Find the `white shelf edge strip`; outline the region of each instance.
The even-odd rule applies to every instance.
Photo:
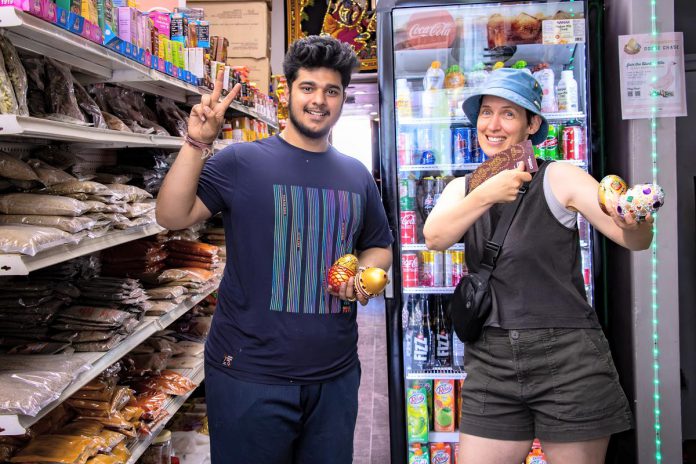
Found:
[[[452,379],[456,380],[461,379],[466,379],[467,375],[465,372],[454,372],[425,372],[407,373],[405,377],[409,380],[434,379]]]
[[[149,224],[144,226],[110,232],[103,236],[91,239],[87,238],[77,244],[62,245],[48,249],[38,253],[34,256],[30,256],[15,254],[0,254],[0,276],[25,275],[32,271],[50,266],[74,258],[159,233],[165,229],[156,224]]]
[[[459,441],[459,432],[439,432],[429,431],[429,442],[438,442],[451,443],[455,443]]]
[[[151,435],[140,438],[129,447],[131,454],[127,464],[135,464],[152,442],[160,433],[178,410],[182,407],[195,390],[196,388],[184,395],[172,397],[168,401],[164,408],[169,414],[168,416],[159,422],[155,428],[151,430]],[[190,369],[190,374],[181,370],[173,369],[184,375],[189,377],[198,387],[202,381],[204,376],[204,363],[202,359],[201,362],[196,368]]]
[[[0,435],[7,434],[20,434],[24,431],[14,432],[14,426],[18,425],[25,430],[43,417],[110,366],[127,354],[134,348],[155,333],[165,328],[216,290],[217,286],[213,289],[195,296],[168,313],[154,320],[142,321],[140,327],[132,334],[111,350],[107,352],[89,353],[77,353],[82,356],[94,358],[90,369],[82,374],[76,379],[64,390],[59,398],[42,409],[40,413],[35,416],[15,415],[0,415],[0,429],[6,429],[6,431],[0,431]]]
[[[427,251],[428,249],[426,244],[402,244],[401,248],[404,251]],[[459,251],[463,251],[465,249],[465,245],[462,243],[457,243],[447,249],[455,252],[455,250]]]

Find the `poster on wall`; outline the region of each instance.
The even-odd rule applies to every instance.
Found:
[[[687,115],[685,87],[685,70],[682,32],[666,32],[655,35],[649,34],[636,34],[619,36],[619,59],[622,115],[623,119],[649,119],[655,106],[655,117],[678,117]]]

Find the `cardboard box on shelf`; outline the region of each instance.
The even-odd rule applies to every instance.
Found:
[[[249,81],[255,83],[256,87],[264,93],[268,95],[271,75],[270,68],[270,62],[268,58],[262,58],[258,59],[252,58],[242,58],[228,57],[227,61],[227,65],[232,67],[237,66],[246,66],[249,70]]]
[[[231,2],[212,1],[208,2],[188,2],[188,7],[203,8],[205,12],[205,16],[210,26],[210,36],[222,36],[228,38],[229,42],[228,56],[233,57],[260,58],[268,58],[270,54],[270,10],[265,2]]]

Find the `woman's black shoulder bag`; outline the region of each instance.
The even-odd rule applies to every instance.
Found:
[[[450,302],[449,309],[454,330],[461,341],[466,342],[474,342],[480,337],[484,324],[490,314],[492,307],[492,298],[489,280],[512,222],[529,185],[525,183],[520,189],[518,197],[514,202],[507,205],[491,239],[486,242],[480,267],[480,271],[476,273],[470,273],[462,277],[455,290]]]

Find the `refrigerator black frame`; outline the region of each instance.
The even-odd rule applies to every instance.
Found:
[[[394,234],[392,275],[393,295],[385,297],[387,348],[390,439],[391,464],[403,464],[408,462],[408,445],[406,427],[405,371],[403,361],[401,308],[403,304],[401,272],[401,253],[398,194],[398,168],[396,160],[396,139],[393,30],[392,13],[393,9],[471,5],[506,4],[571,3],[568,0],[460,0],[380,0],[377,9],[378,80],[380,111],[380,156],[379,163],[384,207]],[[595,147],[593,143],[595,133],[591,119],[593,105],[591,83],[596,81],[591,71],[592,42],[590,8],[591,0],[573,0],[583,4],[586,33],[584,53],[585,57],[585,117],[587,170],[592,175],[596,167],[603,167],[603,146]],[[599,235],[590,227],[593,282],[593,305],[596,309],[604,300],[598,297],[598,288],[604,291],[600,278],[602,268]],[[598,157],[594,157],[595,151],[599,152]]]

